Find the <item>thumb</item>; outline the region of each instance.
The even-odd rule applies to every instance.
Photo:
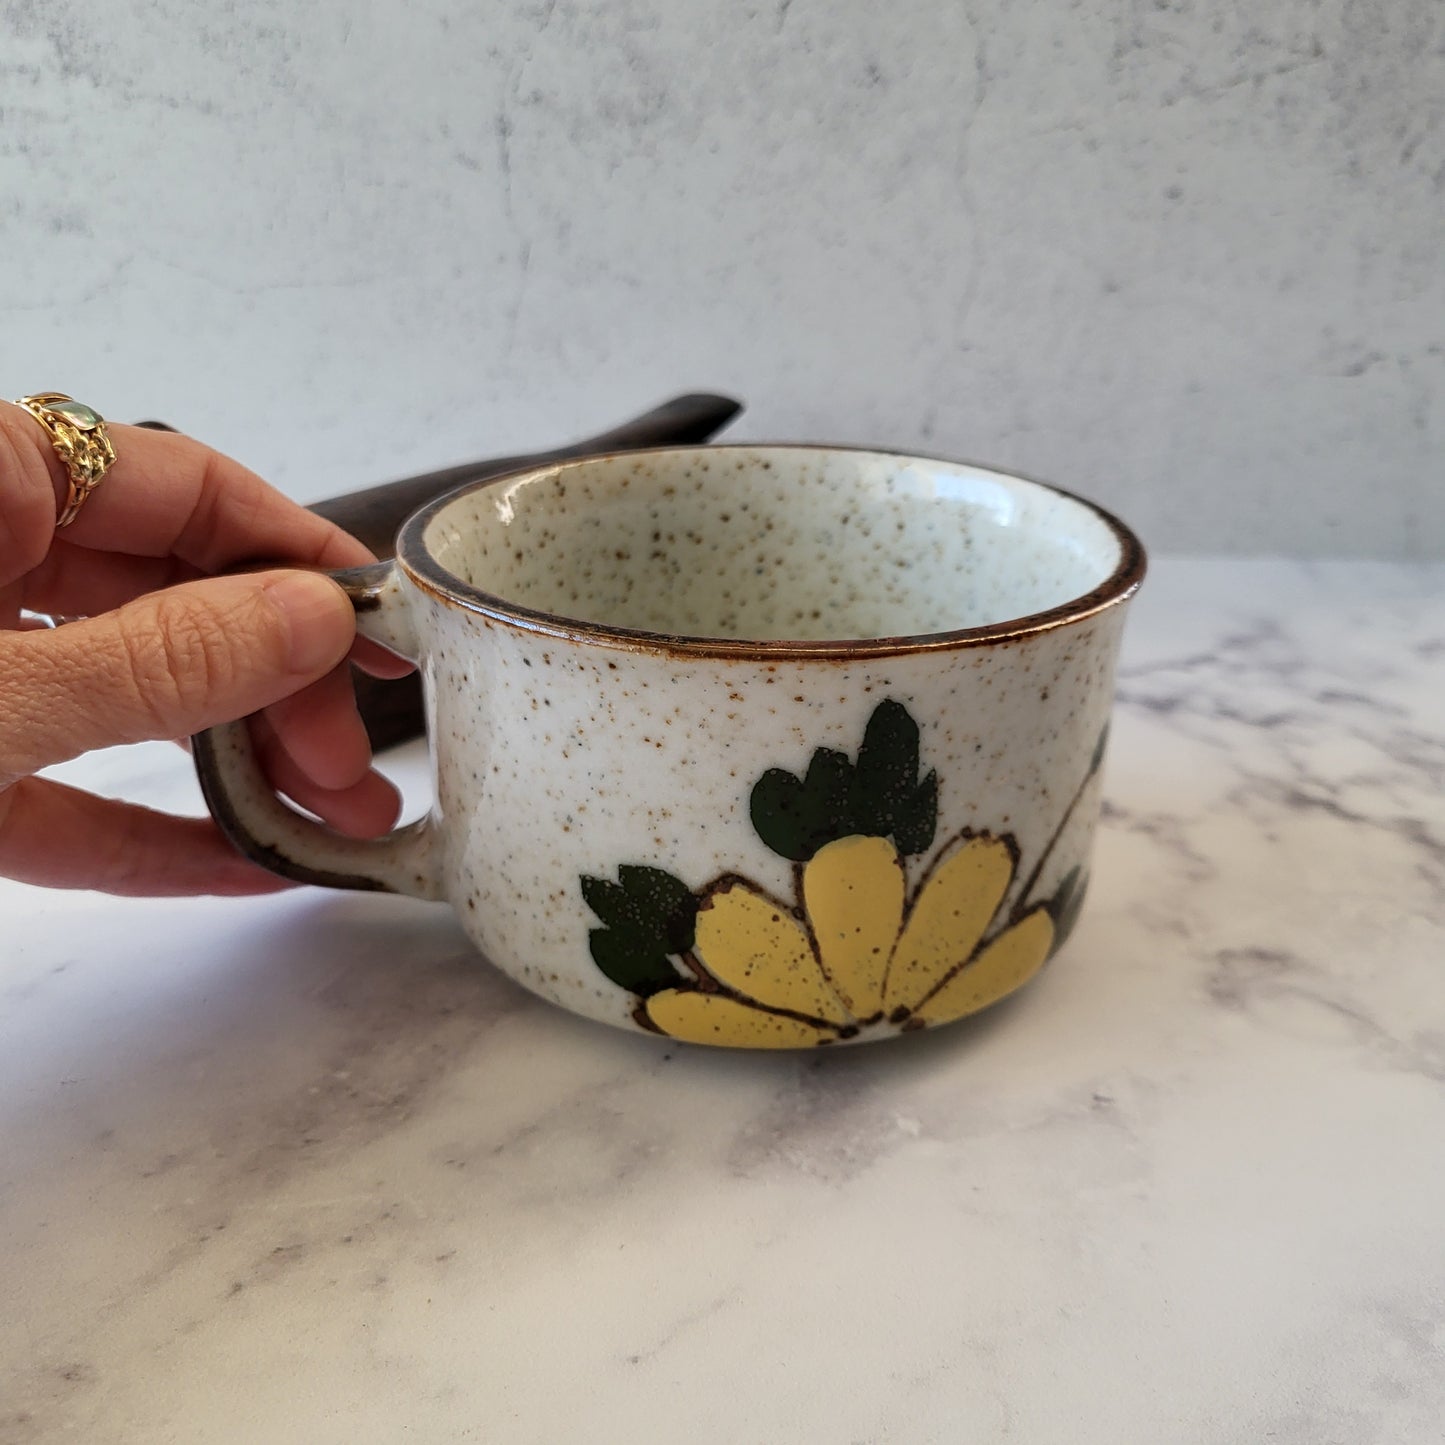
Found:
[[[276,571],[208,579],[148,594],[112,612],[50,631],[0,634],[0,670],[7,682],[0,699],[0,783],[96,748],[146,740],[180,737],[258,711],[325,675],[345,657],[355,636],[354,612],[342,588],[323,575],[297,571]]]

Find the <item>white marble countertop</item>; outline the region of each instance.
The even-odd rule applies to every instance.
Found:
[[[251,1442],[895,1442],[1438,1442],[1445,1417],[1445,567],[1165,561],[1140,595],[1126,646],[1095,884],[1075,940],[1035,985],[982,1019],[897,1044],[811,1056],[735,1056],[678,1048],[582,1022],[533,999],[475,959],[442,907],[306,890],[263,901],[128,902],[0,888],[0,1441]],[[195,805],[184,758],[161,747],[83,760],[68,775],[163,806]],[[399,764],[413,788],[425,775],[414,749]]]

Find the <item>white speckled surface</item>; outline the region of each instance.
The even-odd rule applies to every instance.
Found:
[[[0,1441],[334,1442],[475,1439],[507,1445],[653,1440],[927,1442],[1013,1438],[1041,1445],[1182,1441],[1224,1445],[1435,1445],[1445,1405],[1445,686],[1445,570],[1394,565],[1162,561],[1130,615],[1093,892],[1069,952],[1027,992],[981,1021],[895,1045],[797,1059],[666,1048],[567,1016],[477,964],[445,909],[393,899],[305,892],[268,901],[131,903],[0,886]],[[70,775],[163,805],[195,802],[183,758],[159,747],[85,760]],[[415,750],[403,770],[425,789]]]
[[[885,454],[806,448],[702,447],[569,462],[468,491],[406,526],[395,562],[358,617],[359,629],[416,661],[424,679],[437,802],[423,822],[377,841],[342,838],[282,804],[259,769],[245,724],[214,730],[205,746],[215,799],[252,856],[305,882],[345,881],[448,902],[490,962],[548,999],[600,1020],[703,1042],[779,1047],[876,1039],[972,1014],[1022,985],[1064,943],[1086,890],[1119,638],[1145,563],[1127,529],[1075,498],[1015,477]]]
[[[1099,588],[1122,561],[1113,523],[1057,491],[976,467],[885,453],[810,447],[742,447],[725,445],[550,466],[471,493],[440,510],[426,528],[425,545],[449,574],[506,602],[573,619],[668,634],[779,640],[894,638],[1000,624],[1065,605]]]
[[[307,499],[449,460],[539,446],[605,423],[686,385],[736,390],[751,406],[739,436],[851,441],[964,456],[1073,485],[1122,513],[1161,549],[1445,555],[1445,349],[1445,11],[1436,0],[1280,0],[1273,3],[794,0],[465,3],[192,5],[179,0],[16,0],[0,11],[0,394],[60,386],[121,419],[158,414],[232,451]]]

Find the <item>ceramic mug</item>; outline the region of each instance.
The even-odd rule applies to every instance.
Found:
[[[975,1013],[1027,982],[1066,940],[1085,894],[1120,630],[1146,563],[1136,536],[1101,508],[1038,482],[959,463],[844,448],[719,446],[620,454],[553,464],[461,490],[422,509],[401,530],[395,560],[335,575],[356,604],[359,631],[419,663],[427,701],[436,798],[428,816],[377,841],[343,838],[286,806],[264,780],[241,722],[197,739],[206,798],[225,833],[250,858],[293,880],[448,900],[480,951],[529,989],[571,1010],[612,1024],[703,1044],[785,1048],[883,1038]]]

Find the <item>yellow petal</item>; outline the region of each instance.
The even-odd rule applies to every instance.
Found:
[[[939,859],[922,885],[899,940],[887,978],[883,1000],[885,1011],[915,1007],[953,967],[970,957],[1008,889],[1016,862],[1011,848],[1000,839],[980,836],[962,840]]]
[[[1051,918],[1043,907],[1039,907],[1001,934],[982,950],[977,959],[968,964],[915,1012],[915,1016],[928,1023],[940,1023],[982,1010],[1027,982],[1046,960],[1052,944],[1054,932]]]
[[[647,1013],[654,1023],[667,1034],[686,1042],[733,1047],[772,1049],[812,1047],[836,1036],[831,1032],[788,1018],[768,1013],[727,996],[669,989],[653,995],[646,1002]]]
[[[823,974],[805,929],[779,903],[762,895],[742,880],[728,879],[705,898],[697,916],[695,949],[711,976],[735,992],[763,1004],[783,1008],[842,1025],[852,1021],[848,1011]]]
[[[808,864],[803,872],[803,898],[825,974],[855,1017],[866,1020],[882,1009],[883,983],[902,924],[905,884],[901,860],[893,843],[879,837],[849,836],[824,846]]]

